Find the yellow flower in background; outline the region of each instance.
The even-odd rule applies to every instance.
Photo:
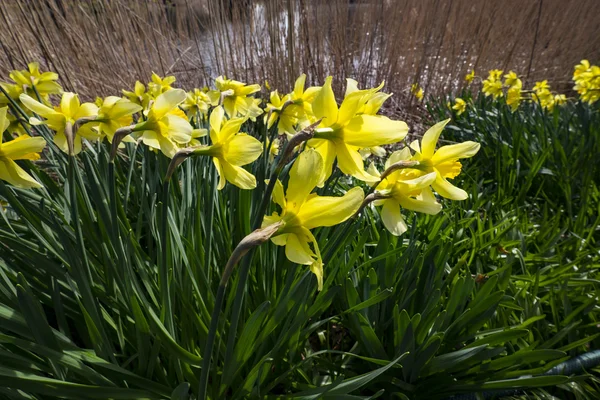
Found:
[[[465,76],[465,81],[470,84],[471,83],[472,83],[475,78],[475,72],[474,70],[470,70],[472,71]]]
[[[31,137],[24,135],[3,144],[3,133],[9,125],[7,118],[7,106],[0,109],[0,178],[18,188],[37,188],[42,186],[15,162],[15,160],[36,160],[40,158],[39,153],[42,151],[46,144],[45,140],[40,137]]]
[[[276,138],[271,142],[268,138],[266,143],[266,147],[269,152],[269,163],[272,163],[277,156],[279,155],[280,147],[280,142],[278,138]]]
[[[242,167],[254,161],[259,157],[263,150],[263,145],[260,141],[253,137],[244,133],[239,133],[241,126],[246,120],[243,118],[234,118],[226,121],[224,107],[218,106],[212,112],[210,116],[210,137],[212,144],[209,146],[202,146],[195,149],[193,154],[200,155],[205,155],[211,157],[220,177],[218,188],[220,190],[224,188],[226,181],[242,189],[252,189],[256,187],[256,178]]]
[[[207,115],[209,110],[210,100],[209,96],[201,90],[196,88],[192,91],[186,93],[186,98],[181,107],[185,112],[188,118],[196,118],[198,114],[203,115]]]
[[[172,89],[172,85],[177,79],[173,76],[167,76],[163,78],[153,72],[151,76],[151,82],[148,83],[148,91],[153,98],[157,97],[161,94],[166,92]]]
[[[457,97],[455,100],[455,104],[452,106],[452,110],[453,109],[456,111],[457,115],[460,115],[466,111],[466,102],[461,98]]]
[[[487,79],[491,81],[495,81],[500,80],[501,76],[502,78],[503,70],[495,69],[488,71],[489,74]]]
[[[411,87],[410,92],[414,95],[417,100],[422,101],[424,97],[424,92],[422,88],[420,87],[418,83],[415,83],[411,85]]]
[[[383,206],[381,210],[381,217],[385,227],[391,233],[396,236],[403,234],[407,230],[407,226],[400,211],[401,208],[434,215],[440,212],[442,207],[437,201],[429,186],[435,182],[437,175],[436,170],[423,174],[416,173],[409,177],[406,173],[406,170],[395,170],[376,186],[376,192],[388,198],[374,201],[376,206]],[[385,169],[389,168],[392,164],[402,161],[410,160],[411,156],[409,148],[405,148],[391,154],[385,164]],[[379,175],[373,165],[370,169],[374,174]]]
[[[332,78],[328,77],[312,104],[314,118],[322,120],[315,131],[314,138],[308,141],[308,146],[317,150],[323,158],[324,166],[322,175],[319,184],[321,184],[331,175],[334,162],[337,158],[338,166],[342,172],[368,182],[377,180],[365,171],[363,161],[359,152],[360,148],[370,148],[395,143],[404,139],[408,132],[408,127],[404,121],[394,121],[382,115],[357,114],[381,87],[351,92],[344,99],[342,104],[338,107],[331,85]]]
[[[264,117],[266,125],[270,129],[277,121],[278,135],[286,134],[290,136],[296,133],[296,127],[298,123],[298,110],[292,105],[291,95],[280,96],[277,90],[270,92],[270,101],[266,106],[265,110],[267,113]]]
[[[21,94],[19,98],[24,105],[30,110],[43,117],[46,121],[41,121],[34,117],[30,118],[30,124],[35,125],[40,125],[45,124],[56,133],[54,137],[54,141],[60,149],[66,153],[69,152],[67,140],[65,134],[65,129],[67,122],[73,125],[80,118],[97,116],[98,108],[94,103],[85,103],[81,104],[79,98],[76,94],[69,92],[64,92],[59,106],[53,109],[37,101],[25,94]],[[85,124],[77,133],[74,138],[74,154],[78,154],[82,148],[82,137],[91,140],[97,140],[100,136],[92,129],[85,129]]]
[[[581,63],[576,66],[573,75],[573,79],[575,83],[574,89],[579,93],[581,101],[583,101],[592,104],[600,99],[600,67],[596,65],[590,65],[589,60],[582,60]]]
[[[518,75],[513,71],[509,71],[509,73],[505,75],[504,74],[505,81],[505,85],[511,87],[519,84],[521,81],[518,77]]]
[[[98,123],[95,127],[101,137],[106,137],[111,144],[115,131],[120,128],[126,126],[131,125],[133,121],[132,115],[142,110],[143,107],[126,99],[115,96],[110,96],[100,100],[97,104],[99,106],[97,118]],[[123,141],[133,141],[128,135]],[[79,130],[91,125],[87,125]]]
[[[561,105],[565,104],[567,100],[566,95],[562,94],[556,94],[554,97],[554,104],[557,105]]]
[[[35,85],[35,89],[41,98],[43,102],[47,103],[49,94],[58,94],[62,92],[62,88],[57,82],[59,77],[57,73],[53,72],[40,72],[39,67],[39,63],[33,62],[28,64],[28,70],[13,70],[9,75],[11,79],[15,82],[16,88],[16,97],[12,97],[16,100],[21,93],[26,93],[33,97],[36,96],[33,88]]]
[[[146,90],[146,86],[142,83],[140,81],[136,81],[133,92],[131,91],[122,90],[122,94],[130,101],[143,107],[144,111],[148,108],[150,100],[150,94]]]
[[[283,185],[278,181],[275,186],[272,199],[281,207],[281,214],[276,212],[264,218],[263,227],[282,221],[283,225],[271,239],[277,246],[285,246],[286,257],[292,262],[310,266],[311,271],[316,275],[320,291],[323,287],[323,264],[317,242],[310,230],[319,227],[334,226],[348,219],[358,210],[364,198],[363,190],[358,187],[351,189],[344,195],[340,197],[320,196],[312,192],[320,181],[321,170],[324,166],[322,158],[318,152],[308,149],[300,154],[290,170],[288,186],[284,194]]]
[[[506,104],[510,107],[512,112],[516,111],[518,108],[522,99],[521,96],[521,87],[520,85],[516,85],[511,87],[507,90]]]
[[[447,179],[453,179],[461,173],[462,164],[457,160],[472,157],[480,150],[480,144],[475,142],[469,141],[452,145],[443,146],[436,150],[435,148],[440,135],[446,125],[451,119],[447,119],[432,126],[424,135],[420,144],[415,140],[410,146],[415,152],[413,159],[420,162],[419,170],[403,170],[402,173],[407,180],[414,179],[422,174],[428,174],[432,172],[436,174],[435,180],[431,184],[432,188],[441,196],[453,200],[463,200],[468,198],[467,192],[451,184]]]
[[[294,86],[294,91],[284,96],[280,96],[277,90],[271,92],[270,101],[267,105],[265,111],[271,115],[265,115],[266,123],[270,129],[277,120],[278,134],[286,134],[290,136],[301,130],[310,124],[309,116],[312,115],[312,103],[315,97],[321,88],[319,87],[310,87],[305,89],[306,74],[302,74],[297,79]]]
[[[378,157],[383,157],[387,154],[386,149],[380,146],[375,146],[373,147],[359,149],[359,153],[363,159],[363,160],[371,156]]]
[[[222,105],[228,117],[230,118],[251,116],[251,118],[255,118],[263,112],[258,106],[256,99],[260,104],[260,100],[248,96],[260,91],[260,85],[256,84],[246,85],[245,83],[230,79],[228,79],[224,76],[220,76],[215,80],[215,84],[220,96],[223,98]]]
[[[534,87],[532,89],[534,92],[538,93],[546,91],[550,89],[550,87],[547,80],[542,80],[544,81],[539,81],[535,83]]]
[[[159,95],[152,104],[147,116],[147,120],[136,125],[133,130],[138,138],[140,136],[144,144],[154,149],[159,150],[167,157],[172,158],[179,149],[178,145],[184,145],[190,142],[192,138],[193,127],[189,123],[184,113],[177,107],[186,99],[186,92],[180,89],[172,89]]]

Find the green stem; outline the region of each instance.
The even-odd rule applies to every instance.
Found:
[[[162,212],[160,226],[160,251],[159,274],[159,284],[161,295],[162,308],[161,313],[164,317],[167,329],[172,336],[174,336],[173,316],[168,275],[168,265],[167,261],[168,245],[169,240],[167,235],[168,213],[169,185],[169,180],[166,180],[163,184]]]

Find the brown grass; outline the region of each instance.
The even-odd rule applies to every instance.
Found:
[[[396,92],[396,101],[404,104],[411,101],[405,92],[411,83],[418,82],[431,94],[458,90],[464,76],[472,67],[482,74],[490,68],[514,69],[524,76],[527,86],[536,80],[547,79],[559,90],[569,89],[572,67],[584,57],[597,62],[600,56],[600,24],[596,15],[598,0],[355,0],[85,0],[4,0],[0,4],[0,76],[7,77],[9,70],[24,67],[27,61],[40,60],[45,67],[58,72],[65,87],[85,95],[104,95],[118,93],[121,88],[132,86],[136,79],[147,81],[152,70],[162,75],[175,74],[183,87],[203,86],[222,73],[240,80],[262,82],[267,79],[273,87],[288,90],[297,75],[305,71],[313,84],[330,74],[336,77],[340,90],[345,77],[353,77],[363,84],[373,85],[385,79],[387,91]]]

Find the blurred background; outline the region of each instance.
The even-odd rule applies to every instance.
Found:
[[[346,77],[356,78],[362,85],[376,85],[385,79],[387,92],[395,92],[393,107],[410,105],[409,86],[416,82],[425,90],[425,96],[455,92],[464,84],[464,75],[474,68],[481,77],[491,68],[512,69],[522,76],[526,88],[530,88],[534,81],[547,79],[556,90],[567,91],[572,87],[571,77],[573,66],[585,57],[595,62],[600,57],[600,26],[596,18],[585,18],[598,13],[598,0],[269,0],[5,0],[0,3],[0,21],[11,29],[0,29],[0,74],[6,77],[10,69],[23,69],[28,61],[39,60],[43,67],[59,73],[65,89],[76,91],[86,98],[88,94],[101,95],[118,94],[121,88],[131,88],[136,80],[148,81],[152,71],[162,75],[174,74],[182,88],[202,87],[221,74],[247,82],[269,83],[271,88],[288,91],[299,74],[305,72],[311,84],[321,83],[326,75],[334,75],[340,91]]]

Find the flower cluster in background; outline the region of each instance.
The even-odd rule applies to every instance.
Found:
[[[515,71],[510,71],[504,75],[502,70],[495,69],[489,71],[487,78],[481,80],[481,91],[485,97],[490,97],[495,100],[505,98],[506,105],[510,107],[513,112],[517,110],[522,102],[534,102],[544,109],[550,111],[555,107],[566,103],[568,99],[565,94],[553,92],[547,80],[536,82],[530,91],[523,89],[523,83]],[[575,83],[573,88],[579,95],[580,101],[592,104],[600,99],[600,67],[592,64],[587,60],[583,60],[574,68],[573,79]],[[458,117],[466,111],[468,104],[464,99],[457,97],[449,107],[455,111]],[[466,84],[472,84],[477,77],[474,70],[465,76]]]

